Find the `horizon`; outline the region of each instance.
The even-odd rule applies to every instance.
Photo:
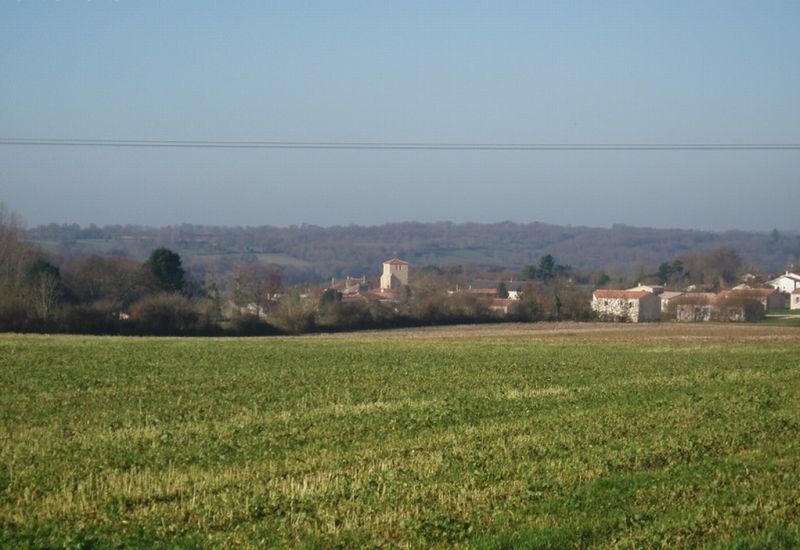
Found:
[[[782,234],[794,236],[800,234],[800,230],[788,229],[773,227],[762,230],[746,230],[737,228],[707,229],[692,227],[669,227],[641,226],[617,222],[609,225],[597,225],[554,223],[537,220],[522,222],[506,220],[482,222],[472,221],[457,222],[450,220],[420,221],[416,220],[404,220],[371,224],[358,223],[344,224],[328,224],[324,225],[304,222],[285,225],[263,224],[237,225],[224,224],[190,223],[186,222],[157,225],[137,223],[111,223],[107,224],[68,222],[48,222],[36,224],[31,224],[19,213],[11,208],[12,212],[21,216],[26,231],[49,226],[54,224],[58,226],[79,226],[80,230],[84,230],[94,227],[102,229],[113,227],[137,227],[145,229],[172,229],[184,226],[201,227],[220,229],[257,229],[262,228],[285,229],[298,229],[311,228],[328,229],[354,227],[367,229],[375,227],[410,224],[431,225],[477,225],[494,226],[508,224],[523,226],[534,225],[541,225],[576,229],[599,230],[612,230],[616,228],[625,228],[645,230],[720,233],[738,232],[758,234],[763,233],[769,233],[776,230]]]

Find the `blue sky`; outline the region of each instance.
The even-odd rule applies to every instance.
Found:
[[[800,2],[382,2],[24,1],[0,2],[0,137],[225,140],[478,142],[695,142],[800,143]],[[624,224],[675,227],[800,230],[800,151],[673,152],[502,152],[108,149],[0,146],[0,197],[33,224],[49,222],[260,225],[379,223],[394,221],[539,221],[580,225]]]

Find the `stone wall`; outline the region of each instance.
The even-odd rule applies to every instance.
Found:
[[[639,300],[619,298],[594,298],[592,302],[592,309],[596,312],[601,319],[614,320],[625,320],[633,322],[638,322],[639,318]]]

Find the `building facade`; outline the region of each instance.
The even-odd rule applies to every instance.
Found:
[[[738,299],[758,301],[765,312],[774,309],[780,309],[787,308],[789,305],[785,294],[775,288],[751,288],[749,289],[741,289],[721,291],[718,295],[718,300],[734,300]]]
[[[380,279],[380,286],[381,290],[393,290],[401,288],[408,285],[409,279],[409,263],[399,259],[395,258],[383,262],[383,272]]]
[[[647,322],[660,320],[661,312],[661,302],[657,295],[646,291],[614,290],[599,289],[594,291],[591,306],[601,319],[610,320],[621,320],[633,322]]]
[[[783,293],[791,294],[800,287],[800,275],[786,271],[783,275],[770,280],[765,283]]]

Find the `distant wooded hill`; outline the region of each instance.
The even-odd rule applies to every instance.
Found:
[[[657,265],[686,252],[725,246],[731,248],[749,262],[764,270],[780,271],[792,263],[800,265],[800,233],[726,231],[714,232],[693,230],[644,228],[619,225],[608,228],[563,226],[540,223],[520,224],[508,222],[492,224],[418,223],[408,222],[371,226],[346,226],[322,227],[307,225],[287,227],[221,227],[186,225],[157,228],[138,226],[98,226],[56,225],[39,226],[27,231],[30,238],[46,251],[67,255],[123,255],[143,260],[154,247],[166,246],[180,253],[186,265],[199,275],[208,270],[227,272],[236,264],[251,263],[280,266],[290,281],[317,281],[347,275],[377,275],[382,261],[391,257],[401,257],[416,266],[456,264],[515,270],[536,262],[544,254],[553,254],[559,262],[585,271],[606,270],[627,273]]]

